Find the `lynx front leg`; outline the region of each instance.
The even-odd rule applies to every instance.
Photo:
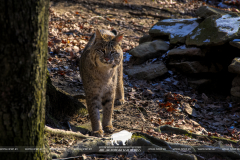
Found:
[[[103,135],[102,125],[101,125],[99,109],[101,105],[101,101],[99,96],[96,96],[92,98],[89,98],[89,100],[87,100],[87,104],[88,112],[90,117],[92,128],[92,135],[98,137],[102,137]]]
[[[118,77],[117,82],[116,95],[116,99],[115,104],[118,105],[122,105],[124,102],[124,93],[123,78],[123,67],[122,63],[121,63],[118,68]]]
[[[111,92],[112,93],[107,93],[103,99],[102,103],[103,109],[103,119],[102,123],[104,131],[108,133],[112,133],[114,129],[112,125],[112,117],[114,105],[115,94]]]

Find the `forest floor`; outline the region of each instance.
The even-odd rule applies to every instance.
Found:
[[[198,145],[212,145],[217,141],[210,138],[196,139],[187,134],[161,133],[155,129],[164,125],[168,125],[179,128],[201,135],[213,136],[228,139],[224,144],[236,147],[239,139],[240,128],[239,111],[239,104],[231,102],[230,97],[230,93],[218,94],[206,91],[205,93],[201,93],[189,87],[185,76],[177,72],[170,71],[165,75],[150,81],[135,79],[124,75],[125,98],[126,102],[123,106],[115,106],[114,111],[113,125],[115,129],[114,133],[124,130],[134,133],[135,131],[146,133],[160,139],[170,142],[195,146]],[[84,97],[84,91],[79,72],[79,68],[76,63],[76,58],[80,56],[81,52],[96,29],[115,29],[119,32],[124,34],[122,46],[124,53],[124,68],[132,65],[128,51],[139,45],[138,41],[143,35],[147,35],[150,28],[163,17],[178,18],[186,19],[195,17],[194,11],[204,3],[199,1],[186,3],[180,2],[176,2],[176,4],[163,3],[159,1],[141,0],[108,0],[104,1],[98,0],[78,0],[74,1],[50,1],[49,34],[48,44],[49,48],[48,67],[51,77],[54,86],[68,93],[86,105]],[[72,131],[77,131],[76,126],[84,128],[83,134],[89,135],[91,130],[91,124],[87,113],[82,112],[70,117],[69,121]],[[68,148],[82,139],[73,136],[63,137],[52,136],[48,136],[50,148]],[[127,159],[154,159],[154,155],[147,153],[137,153],[131,156],[126,153],[113,156],[101,155],[102,159],[120,159],[124,157]],[[199,159],[222,159],[222,157],[203,154],[204,155],[197,155]],[[99,158],[97,154],[83,155],[86,159]],[[60,150],[53,150],[54,153],[59,154],[63,152]],[[195,108],[196,113],[191,113],[191,108]],[[179,106],[185,106],[185,109],[179,109]],[[150,59],[147,63],[151,63],[154,59]],[[108,137],[111,135],[107,134],[104,136]],[[232,139],[235,143],[230,143]],[[178,81],[178,85],[174,84]]]

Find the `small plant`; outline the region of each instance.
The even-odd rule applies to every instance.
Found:
[[[191,138],[193,138],[192,135],[193,134],[185,134],[185,136],[187,136]]]
[[[80,110],[79,108],[78,114],[83,115],[81,116],[85,116],[88,112],[87,109],[81,108]]]

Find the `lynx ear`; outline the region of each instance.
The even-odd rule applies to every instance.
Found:
[[[96,33],[96,40],[98,40],[102,39],[102,37],[100,32],[97,28],[95,35]]]
[[[116,36],[113,40],[114,41],[118,42],[117,43],[121,42],[123,38],[123,34],[120,34]]]
[[[117,35],[117,31],[114,29],[111,31],[114,35],[115,33],[115,37]]]

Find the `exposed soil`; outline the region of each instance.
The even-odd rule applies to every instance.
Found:
[[[192,145],[213,145],[217,140],[210,138],[194,138],[189,134],[166,133],[157,130],[160,126],[167,125],[183,129],[195,134],[212,136],[229,139],[222,144],[238,147],[237,142],[240,129],[239,110],[239,104],[231,102],[230,97],[230,93],[218,94],[209,92],[201,93],[189,87],[185,76],[175,71],[169,73],[152,81],[140,80],[134,79],[125,75],[124,78],[125,96],[126,102],[123,106],[115,106],[114,111],[113,125],[116,133],[122,130],[127,130],[133,133],[137,131],[146,133],[169,142]],[[201,1],[188,3],[177,2],[178,5],[160,4],[160,1],[130,0],[126,3],[121,0],[111,0],[106,1],[96,0],[77,0],[75,1],[51,1],[49,29],[49,51],[48,68],[54,86],[63,90],[78,99],[85,105],[84,92],[76,60],[81,54],[81,52],[92,34],[97,29],[115,29],[119,32],[124,33],[124,39],[122,45],[124,53],[124,67],[128,67],[132,65],[131,60],[128,60],[129,56],[128,51],[137,46],[140,37],[147,34],[149,29],[158,21],[165,18],[183,18],[183,19],[195,17],[194,11],[203,4]],[[91,126],[87,113],[81,111],[69,119],[69,125],[68,127],[60,122],[58,128],[75,131],[79,131],[85,134],[90,134]],[[83,139],[72,136],[62,137],[46,134],[51,148],[68,148]],[[129,154],[123,154],[107,155],[95,154],[81,155],[87,159],[92,159],[101,157],[111,159],[124,159],[154,159],[154,154],[142,153],[137,153],[131,156],[125,156]],[[222,159],[221,157],[203,154],[204,155],[197,155],[199,159]],[[161,60],[166,61],[161,56],[157,59],[150,59],[145,64]],[[52,153],[61,154],[62,150],[54,150]],[[64,117],[58,117],[58,119],[64,119]],[[111,135],[107,134],[104,136],[108,137]],[[234,140],[233,144],[229,140]]]

